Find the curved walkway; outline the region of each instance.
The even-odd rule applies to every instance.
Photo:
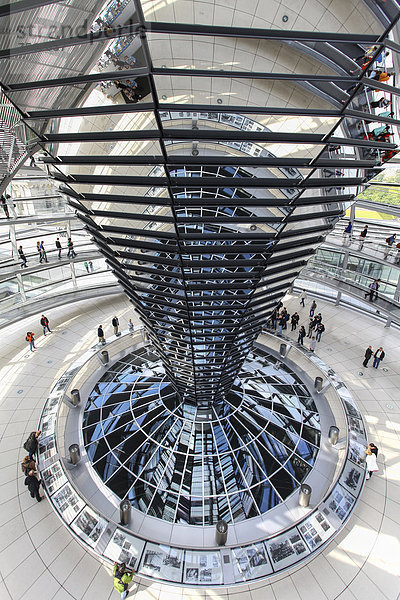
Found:
[[[351,600],[372,597],[377,600],[397,600],[399,591],[400,526],[398,516],[400,505],[400,463],[398,457],[400,424],[400,364],[400,334],[353,312],[318,301],[326,329],[316,352],[336,370],[346,383],[363,411],[369,437],[379,448],[380,472],[367,483],[365,492],[350,521],[336,539],[315,559],[289,576],[280,577],[270,586],[260,582],[224,590],[182,589],[135,579],[130,597],[140,600],[197,600],[205,598],[233,600]],[[104,600],[119,596],[113,591],[109,568],[84,551],[64,527],[45,500],[39,504],[32,500],[24,486],[19,464],[25,454],[22,445],[30,431],[35,429],[40,412],[52,384],[75,358],[96,341],[97,325],[104,324],[106,337],[112,332],[111,317],[117,314],[124,329],[134,309],[123,296],[81,302],[47,312],[53,332],[45,337],[40,336],[39,315],[2,330],[0,409],[0,574],[0,599],[26,600],[39,597],[43,600]],[[385,347],[386,358],[380,370],[361,368],[364,351],[368,344]],[[298,298],[288,298],[285,303],[290,313],[297,309],[301,316],[300,324],[308,322],[308,308],[299,310]],[[37,351],[32,354],[28,353],[25,332],[33,329],[37,334]]]

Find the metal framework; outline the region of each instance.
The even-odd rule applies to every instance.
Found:
[[[257,29],[146,21],[140,0],[133,1],[129,23],[79,35],[0,50],[0,60],[17,60],[69,48],[71,58],[84,47],[97,61],[99,53],[112,40],[135,36],[137,61],[135,67],[98,69],[94,72],[64,69],[62,77],[49,67],[39,78],[26,73],[23,80],[10,69],[1,83],[4,93],[18,108],[25,123],[37,134],[33,142],[47,151],[43,161],[68,196],[136,308],[162,360],[168,376],[183,401],[199,407],[222,404],[266,320],[296,276],[360,190],[379,170],[379,166],[396,152],[396,144],[387,138],[369,138],[367,126],[371,121],[396,126],[400,121],[392,115],[375,115],[370,104],[374,88],[396,97],[400,88],[368,78],[352,59],[371,45],[377,46],[371,54],[371,66],[384,48],[397,46],[387,38],[400,18],[399,6],[392,0],[383,4],[381,19],[384,26],[381,35]],[[183,36],[211,40],[224,39],[235,46],[239,39],[284,45],[318,63],[324,73],[285,73],[269,70],[197,68],[175,64],[171,55],[170,66],[157,64],[153,56],[156,40],[174,40]],[[78,86],[82,100],[99,81],[106,83],[117,79],[122,86],[134,79],[142,97],[126,103],[80,106],[64,92]],[[228,88],[235,83],[248,86],[248,101],[225,103],[213,93],[210,102],[172,99],[175,90],[211,89],[223,78]],[[260,107],[251,98],[258,84],[270,92],[276,81],[307,94],[307,106],[279,105],[271,99]],[[112,126],[85,131],[61,128],[60,123],[74,117],[99,117]],[[321,119],[318,132],[303,131],[301,119]],[[295,129],[274,127],[274,118],[292,117]],[[71,143],[81,145],[78,154],[66,150]],[[51,105],[45,104],[45,91],[53,90]],[[273,121],[270,130],[261,123],[267,116]],[[121,116],[130,124],[120,128],[116,124]],[[24,11],[22,1],[11,6]],[[32,100],[41,93],[42,105]]]

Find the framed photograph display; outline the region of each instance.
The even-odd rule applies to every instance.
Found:
[[[185,561],[183,582],[189,584],[201,584],[205,585],[210,584],[220,584],[223,582],[222,577],[221,556],[219,551],[195,551],[185,550]]]
[[[331,537],[335,530],[329,522],[321,512],[319,511],[314,513],[300,525],[297,527],[312,552],[314,550]]]
[[[296,527],[287,532],[266,542],[266,545],[274,571],[288,566],[310,553],[309,549],[301,537]]]
[[[44,486],[49,495],[51,496],[63,485],[67,482],[67,478],[61,466],[60,461],[55,461],[52,465],[41,471],[41,474]]]
[[[82,499],[78,496],[69,483],[67,483],[52,495],[51,499],[56,509],[67,523],[70,524],[80,511],[84,508],[85,504]]]
[[[342,522],[349,513],[355,501],[354,497],[338,483],[333,488],[332,492],[328,498],[322,505],[322,513],[327,517],[330,522],[333,518],[333,524],[335,527],[335,522]]]
[[[348,458],[356,464],[361,466],[365,465],[365,458],[366,456],[365,451],[366,447],[365,444],[361,443],[355,439],[349,439],[349,445]]]
[[[349,491],[352,494],[356,496],[359,494],[364,477],[364,471],[359,467],[355,465],[350,461],[347,461],[344,469],[339,481],[343,487]]]
[[[38,447],[39,460],[42,464],[57,454],[55,439],[54,435],[40,439]]]
[[[139,571],[143,574],[157,578],[181,583],[183,574],[183,558],[184,550],[170,547],[165,545],[158,545],[151,543],[147,543]]]
[[[108,522],[103,518],[96,514],[93,510],[86,506],[71,525],[72,528],[82,540],[92,547],[96,546],[98,541],[105,529]]]
[[[232,548],[234,574],[235,576],[235,582],[245,581],[265,576],[271,573],[273,570],[264,544],[261,542],[244,547],[236,548]]]
[[[128,568],[136,570],[145,545],[145,541],[128,534],[121,529],[117,528],[112,538],[109,542],[103,554],[108,558],[119,563],[125,563]]]

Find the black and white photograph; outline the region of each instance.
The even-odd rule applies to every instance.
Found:
[[[219,551],[195,551],[185,550],[185,560],[184,583],[213,584],[218,584],[222,583],[222,577],[221,556]]]
[[[67,483],[67,479],[65,475],[61,466],[60,461],[57,461],[49,467],[43,470],[41,474],[44,486],[50,496],[56,491],[63,485]]]
[[[39,458],[41,465],[48,460],[57,453],[54,435],[40,439],[38,449],[39,454]]]
[[[299,557],[309,553],[310,551],[302,539],[296,527],[286,533],[276,537],[270,541],[265,543],[275,571],[285,567],[297,561]]]
[[[183,575],[183,559],[184,553],[183,549],[174,548],[164,545],[158,545],[150,543],[147,543],[144,553],[144,557],[139,571],[145,575],[150,575],[171,581],[181,582]]]
[[[65,521],[69,524],[84,507],[85,504],[72,488],[68,482],[52,496],[52,502]]]
[[[104,531],[107,525],[107,521],[98,515],[87,506],[79,515],[71,525],[73,529],[79,536],[84,541],[93,547],[95,547],[100,537]]]
[[[199,569],[197,568],[186,568],[185,577],[185,582],[188,583],[198,583],[199,579]]]
[[[357,496],[361,488],[362,483],[363,479],[363,470],[359,467],[348,461],[345,466],[343,473],[339,480],[340,484],[352,494],[355,496]]]
[[[129,569],[136,569],[139,560],[145,545],[145,541],[128,534],[117,528],[112,538],[108,544],[104,552],[105,556],[115,562],[121,563],[125,563]]]
[[[232,552],[235,559],[233,562],[235,578],[235,582],[244,581],[267,575],[273,571],[265,548],[263,542],[249,546],[240,548],[234,548]]]

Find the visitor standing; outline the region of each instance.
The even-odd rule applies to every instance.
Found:
[[[313,336],[310,343],[310,351],[314,352],[316,347],[316,340],[314,336]]]
[[[99,342],[105,344],[106,342],[104,335],[104,332],[101,324],[98,328],[97,333],[99,340]]]
[[[307,337],[311,338],[312,337],[312,333],[315,328],[315,326],[316,324],[314,319],[312,318],[314,317],[310,317],[309,320],[308,328],[308,332]]]
[[[42,498],[39,493],[40,483],[38,479],[37,480],[36,472],[32,470],[31,469],[26,477],[24,482],[26,486],[27,486],[31,496],[33,498],[34,498],[34,496],[39,503],[42,499]]]
[[[41,241],[39,247],[41,255],[41,258],[45,260],[46,263],[48,263],[48,261],[46,251],[44,245],[44,241]],[[40,262],[42,262],[41,260]]]
[[[299,330],[298,339],[298,344],[299,342],[302,346],[303,345],[303,341],[306,334],[306,331],[304,325],[302,325]]]
[[[291,320],[291,331],[292,331],[296,330],[299,320],[299,316],[297,312],[296,312],[292,315]]]
[[[128,593],[128,587],[133,578],[134,570],[128,571],[124,563],[119,564],[115,562],[113,571],[114,579],[114,589],[120,593],[121,600],[123,600],[127,597]]]
[[[51,333],[50,327],[49,326],[49,322],[48,318],[44,315],[42,314],[41,318],[40,323],[43,329],[43,335],[46,336],[46,329]]]
[[[1,197],[1,206],[4,212],[7,219],[11,219],[10,218],[9,210],[6,197],[2,194]]]
[[[118,335],[119,327],[119,321],[117,317],[118,316],[114,316],[112,320],[112,325],[114,329],[114,334],[117,335]]]
[[[23,446],[23,447],[29,454],[29,459],[33,459],[33,458],[37,452],[39,440],[40,440],[41,431],[39,430],[37,431],[33,431],[31,432]]]
[[[366,237],[368,233],[368,225],[365,225],[363,230],[361,232],[359,238],[359,250],[362,250],[365,242]]]
[[[363,366],[366,368],[368,368],[368,363],[371,358],[373,353],[372,346],[370,346],[366,349],[364,357]]]
[[[378,471],[379,469],[377,463],[377,458],[375,454],[369,446],[366,450],[366,462],[367,474],[366,479],[370,479],[371,478],[373,473]]]
[[[391,249],[395,242],[396,238],[396,234],[392,234],[391,236],[386,239],[386,245],[384,253],[384,257],[385,261],[387,259]]]
[[[88,262],[84,261],[84,262],[83,264],[87,272],[89,273],[89,267]]]
[[[378,449],[374,443],[369,443],[368,447],[371,451],[377,458],[378,454]]]
[[[314,299],[311,305],[309,316],[312,317],[313,317],[317,306],[317,304]]]
[[[353,226],[351,222],[350,221],[344,230],[343,234],[344,242],[342,243],[346,244],[347,240],[350,244],[351,241],[352,235],[352,228]]]
[[[22,268],[27,267],[27,260],[25,254],[24,254],[22,245],[20,245],[18,249],[18,254],[21,260],[22,260],[21,267]]]
[[[383,360],[385,356],[385,352],[384,352],[382,347],[381,347],[375,352],[374,356],[373,367],[377,369],[378,369],[380,362],[383,361]]]
[[[24,475],[27,476],[30,470],[36,471],[36,463],[34,459],[29,457],[27,454],[21,464],[21,469]]]
[[[129,319],[128,323],[128,327],[129,333],[133,333],[134,329],[134,327],[133,323],[131,319]]]
[[[26,341],[29,343],[31,352],[33,352],[36,348],[34,342],[34,333],[32,332],[27,332],[26,337]]]
[[[60,240],[58,236],[55,243],[55,244],[58,251],[58,259],[61,259],[62,246]]]
[[[42,253],[40,245],[40,241],[37,241],[37,251],[39,255],[39,262],[42,263],[43,259]]]
[[[71,238],[68,238],[67,246],[68,250],[67,257],[70,258],[74,258],[76,255],[74,248],[74,245]]]
[[[316,332],[316,341],[319,342],[321,341],[321,337],[323,332],[325,331],[325,327],[322,322],[317,325]]]
[[[307,297],[307,294],[305,289],[303,289],[301,293],[299,299],[300,297],[300,303],[302,307],[305,307],[305,301]]]

